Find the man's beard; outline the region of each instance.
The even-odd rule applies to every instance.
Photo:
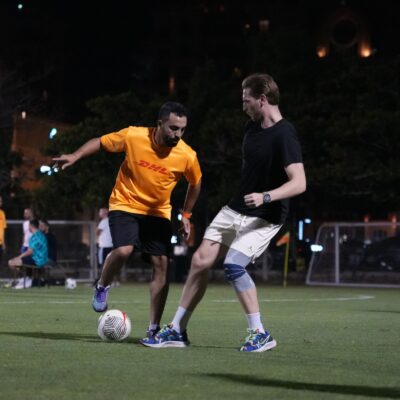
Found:
[[[165,146],[170,147],[175,147],[178,143],[180,139],[177,139],[165,138],[165,141],[164,139]]]
[[[263,116],[262,113],[254,112],[250,115],[251,120],[255,122],[259,122],[263,120]]]

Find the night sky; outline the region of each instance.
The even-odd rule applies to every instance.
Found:
[[[371,35],[372,43],[379,56],[394,57],[398,52],[397,39],[400,35],[397,19],[399,6],[397,1],[229,1],[192,1],[189,7],[185,1],[153,1],[149,2],[115,1],[102,2],[88,1],[20,1],[2,0],[0,6],[0,61],[2,100],[17,103],[19,96],[27,96],[28,90],[47,96],[51,104],[56,104],[53,112],[73,121],[83,117],[85,110],[85,101],[99,95],[114,94],[133,89],[151,96],[153,90],[166,95],[167,81],[172,58],[186,60],[186,72],[182,74],[183,79],[190,79],[190,71],[207,59],[216,59],[217,63],[224,64],[224,46],[217,48],[218,36],[232,31],[232,46],[229,51],[230,58],[235,41],[242,32],[242,26],[260,19],[269,19],[272,29],[299,25],[314,34],[320,21],[345,3],[364,18]],[[12,85],[27,88],[18,90],[12,99]],[[4,77],[11,77],[14,83],[4,82]],[[18,71],[18,77],[13,76],[13,71]],[[226,44],[230,39],[224,38]]]

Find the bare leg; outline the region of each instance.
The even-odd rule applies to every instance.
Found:
[[[167,256],[151,256],[151,262],[153,269],[153,275],[152,280],[150,283],[150,323],[159,325],[161,320],[168,294],[169,289],[168,272],[168,260]]]
[[[124,262],[126,261],[133,250],[134,246],[130,245],[129,246],[125,246],[117,248],[111,251],[107,256],[99,279],[98,284],[102,286],[107,286],[111,284],[115,275],[119,272]]]
[[[228,248],[224,245],[204,239],[199,247],[192,257],[191,266],[180,300],[180,306],[190,311],[193,311],[203,297],[207,287],[208,279],[208,270],[213,266],[215,262],[222,258],[226,255]]]
[[[258,313],[259,311],[259,306],[256,287],[254,287],[242,292],[236,292],[238,298],[246,314],[251,314]]]

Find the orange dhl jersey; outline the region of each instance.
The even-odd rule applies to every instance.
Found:
[[[179,141],[176,147],[169,148],[157,146],[152,139],[156,128],[136,127],[129,127],[119,131],[101,136],[102,148],[110,152],[125,152],[125,159],[120,168],[109,202],[109,209],[167,218],[171,218],[170,196],[172,191],[181,177],[185,177],[189,184],[196,185],[200,180],[202,174],[195,151],[182,140]]]
[[[4,231],[7,227],[7,223],[6,218],[4,211],[0,209],[0,244],[1,246],[4,242]]]

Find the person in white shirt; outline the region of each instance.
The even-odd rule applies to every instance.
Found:
[[[29,241],[32,234],[30,230],[30,220],[34,219],[35,217],[32,208],[25,208],[24,211],[24,220],[22,228],[23,228],[23,241],[20,253],[24,253],[29,247]]]
[[[107,256],[113,249],[113,244],[109,226],[108,212],[108,208],[103,207],[99,209],[99,216],[100,220],[97,229],[98,251],[98,263],[99,269],[101,269]]]

